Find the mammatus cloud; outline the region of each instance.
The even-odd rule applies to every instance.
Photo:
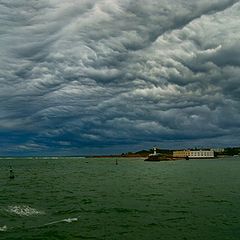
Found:
[[[1,0],[0,5],[0,118],[1,150],[2,154],[42,153],[49,154],[86,154],[105,152],[120,152],[126,150],[135,150],[154,145],[161,147],[175,147],[227,145],[238,145],[240,129],[240,89],[239,85],[240,67],[240,50],[239,42],[240,34],[239,1],[224,0],[220,1],[166,1],[162,0],[138,1],[124,0],[48,1],[9,1]]]

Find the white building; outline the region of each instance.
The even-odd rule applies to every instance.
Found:
[[[193,159],[196,158],[194,159],[205,158],[214,158],[214,151],[212,150],[182,150],[180,151],[174,151],[173,153],[173,157],[176,158],[189,158]]]
[[[214,158],[214,151],[212,150],[191,150],[189,156],[187,157],[192,158]]]

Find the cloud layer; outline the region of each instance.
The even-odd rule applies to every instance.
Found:
[[[87,154],[109,152],[120,152],[126,150],[136,150],[153,146],[177,148],[192,146],[238,145],[240,130],[240,30],[240,1],[222,0],[205,1],[163,0],[136,1],[130,0],[52,0],[48,1],[20,0],[0,0],[0,121],[0,146],[2,154]]]

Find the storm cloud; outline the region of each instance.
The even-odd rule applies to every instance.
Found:
[[[231,0],[196,1],[172,0],[62,0],[39,1],[29,0],[0,0],[0,151],[1,155],[22,154],[81,154],[114,153],[152,147],[154,144],[162,148],[171,148],[229,146],[239,145],[240,125],[240,10],[240,2]]]

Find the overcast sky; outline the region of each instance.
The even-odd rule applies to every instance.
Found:
[[[162,148],[212,147],[217,146],[239,146],[240,134],[240,2],[232,0],[66,0],[0,0],[0,155],[48,155],[65,154],[74,155],[108,153],[117,153],[147,149],[155,145]]]

